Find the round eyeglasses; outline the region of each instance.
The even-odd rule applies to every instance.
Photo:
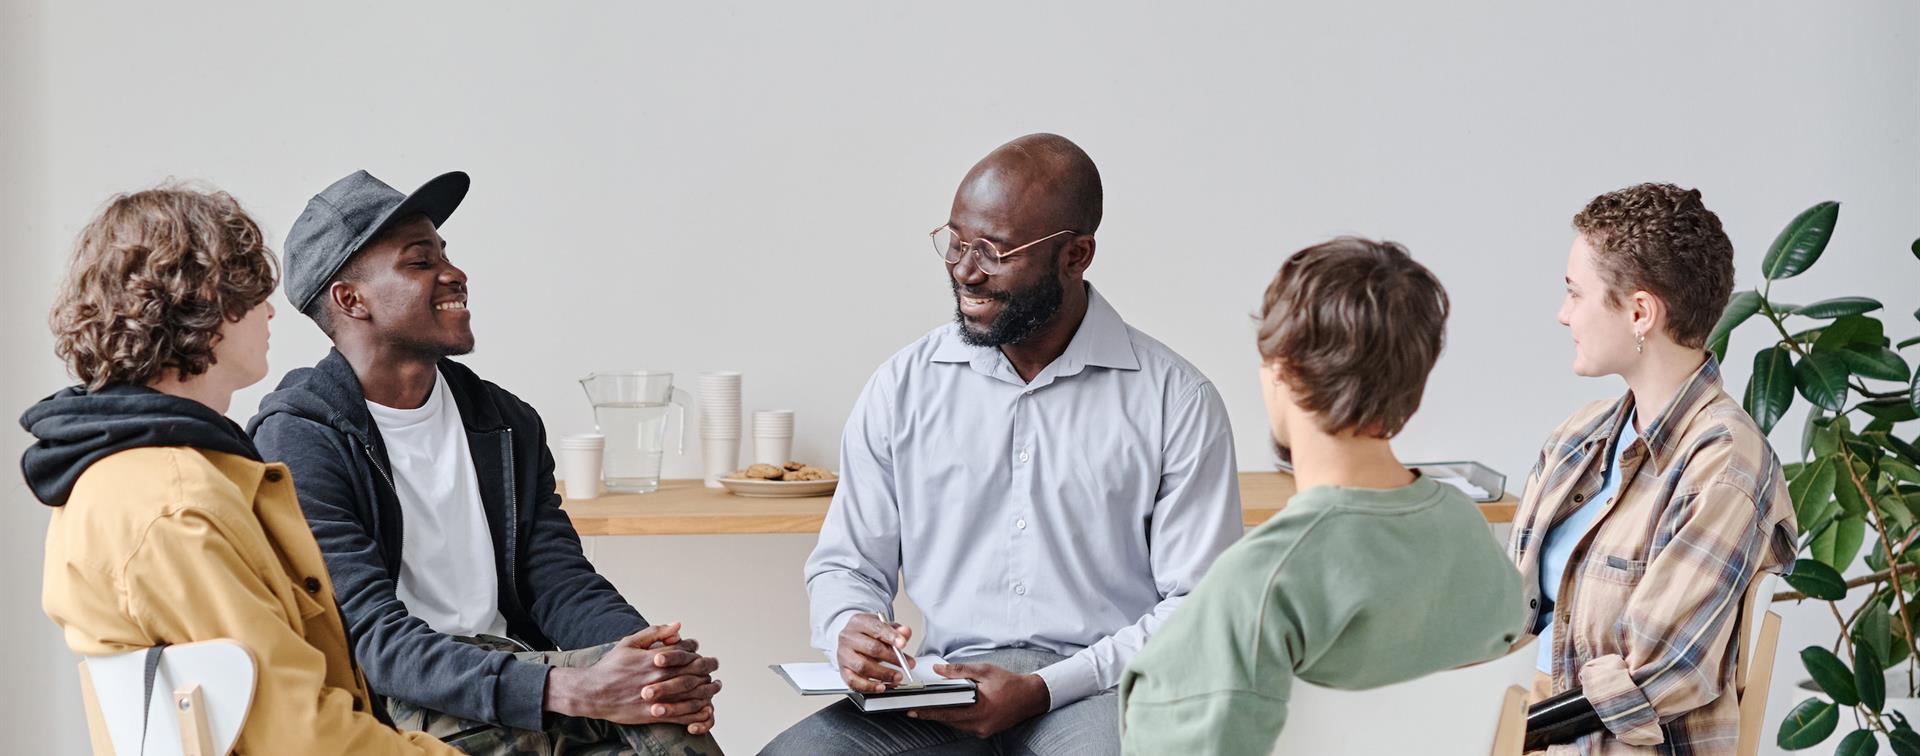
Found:
[[[976,266],[987,275],[996,275],[1007,269],[1010,257],[1041,243],[1065,235],[1076,235],[1080,232],[1069,229],[1060,231],[1004,251],[995,243],[984,238],[966,240],[949,224],[944,224],[929,233],[935,251],[946,263],[957,265],[969,255],[973,255]]]

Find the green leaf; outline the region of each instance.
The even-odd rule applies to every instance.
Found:
[[[1920,336],[1916,336],[1900,341],[1896,346],[1896,348],[1903,349],[1916,344],[1920,344]]]
[[[1888,433],[1885,437],[1879,439],[1885,447],[1897,454],[1906,461],[1916,465],[1920,465],[1920,449],[1909,443]]]
[[[1836,319],[1819,333],[1814,343],[1813,351],[1831,351],[1856,345],[1877,348],[1885,345],[1884,325],[1880,320],[1864,315],[1847,315]]]
[[[1823,300],[1797,309],[1794,314],[1817,319],[1828,319],[1880,310],[1883,306],[1879,301],[1866,297],[1850,296]]]
[[[1920,418],[1920,408],[1915,407],[1913,403],[1906,398],[1875,399],[1859,404],[1858,408],[1874,418],[1892,423],[1906,422]]]
[[[1796,589],[1810,597],[1825,600],[1838,600],[1844,598],[1846,594],[1845,582],[1838,571],[1824,563],[1808,559],[1797,559],[1791,573],[1786,576],[1786,581]]]
[[[1763,260],[1763,275],[1769,280],[1778,280],[1793,277],[1805,271],[1816,262],[1827,245],[1835,226],[1839,204],[1827,200],[1805,210],[1786,226],[1772,244]]]
[[[1920,372],[1916,372],[1909,386],[1909,403],[1916,413],[1920,413]]]
[[[1911,250],[1916,258],[1920,258],[1920,239],[1916,239],[1911,246]]]
[[[1877,714],[1884,708],[1886,696],[1884,670],[1882,659],[1871,646],[1854,648],[1854,683],[1862,704]]]
[[[1874,651],[1876,659],[1884,660],[1891,654],[1892,636],[1889,628],[1891,619],[1885,601],[1875,599],[1873,605],[1862,611],[1851,632],[1851,637],[1857,655],[1860,648],[1867,647]]]
[[[1879,746],[1872,729],[1859,729],[1845,736],[1840,742],[1835,752],[1835,756],[1875,756]]]
[[[1834,506],[1831,493],[1834,489],[1838,474],[1836,457],[1826,456],[1818,459],[1789,482],[1789,495],[1794,505],[1796,520],[1802,527],[1811,527],[1826,516]]]
[[[1791,352],[1781,345],[1756,352],[1744,407],[1765,435],[1769,433],[1792,403],[1795,383]]]
[[[1910,369],[1905,360],[1897,353],[1885,347],[1871,348],[1862,348],[1858,346],[1837,352],[1842,362],[1850,372],[1865,378],[1906,383],[1911,376]]]
[[[1892,477],[1898,480],[1920,485],[1920,468],[1898,459],[1889,457],[1881,460],[1881,469]]]
[[[1843,511],[1856,516],[1862,515],[1868,510],[1856,477],[1860,481],[1866,480],[1870,471],[1866,463],[1858,459],[1854,459],[1851,465],[1852,470],[1851,475],[1848,470],[1849,465],[1842,460],[1836,464],[1835,498]],[[1844,570],[1845,565],[1835,565]]]
[[[1724,362],[1727,347],[1731,332],[1757,312],[1761,302],[1761,297],[1756,291],[1744,291],[1733,295],[1712,331],[1707,342],[1707,348],[1712,352],[1717,360]]]
[[[1866,521],[1863,516],[1850,514],[1835,521],[1834,525],[1812,541],[1811,556],[1843,572],[1852,564],[1864,542]]]
[[[1824,740],[1834,732],[1838,723],[1838,709],[1833,703],[1810,697],[1796,706],[1782,723],[1775,742],[1781,747],[1788,750],[1797,750],[1807,748]]]
[[[1835,353],[1816,351],[1803,358],[1794,366],[1795,384],[1804,398],[1816,405],[1837,412],[1843,410],[1848,391],[1846,367]]]
[[[1854,675],[1847,665],[1831,651],[1824,647],[1816,645],[1804,648],[1800,654],[1803,664],[1821,690],[1834,702],[1844,706],[1855,706],[1861,702],[1860,695],[1856,687]]]
[[[1888,739],[1893,751],[1896,756],[1920,756],[1920,733],[1916,733],[1910,729],[1895,729],[1888,734]]]

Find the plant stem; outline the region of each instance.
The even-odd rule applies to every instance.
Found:
[[[1847,581],[1845,585],[1848,590],[1865,585],[1886,580],[1896,568],[1889,568],[1872,574],[1855,578]],[[1774,594],[1771,601],[1777,602],[1805,600],[1809,596],[1797,591],[1782,591]],[[1920,565],[1908,563],[1898,564],[1897,569],[1903,574],[1911,574],[1920,569]]]
[[[1863,498],[1874,518],[1873,529],[1882,546],[1891,570],[1896,570],[1902,563],[1903,552],[1896,552],[1885,531],[1886,521],[1872,495],[1852,464],[1854,459],[1851,448],[1842,440],[1837,449],[1842,455],[1842,463],[1851,482]],[[1903,588],[1897,573],[1890,582],[1910,651],[1909,662],[1909,692],[1913,690],[1914,665],[1920,662],[1920,642],[1916,642]]]

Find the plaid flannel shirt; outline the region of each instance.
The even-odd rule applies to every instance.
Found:
[[[1606,730],[1552,750],[1556,754],[1732,754],[1737,740],[1738,706],[1733,691],[1740,598],[1760,571],[1784,572],[1796,556],[1796,524],[1779,460],[1750,416],[1723,390],[1718,365],[1710,356],[1622,456],[1620,488],[1570,555],[1554,613],[1552,692],[1580,688],[1601,716]],[[1542,448],[1516,513],[1510,551],[1521,571],[1528,605],[1538,613],[1541,601],[1539,551],[1549,531],[1600,491],[1609,443],[1634,405],[1631,392],[1619,399],[1589,404],[1557,428]]]

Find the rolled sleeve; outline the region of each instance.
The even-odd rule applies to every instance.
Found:
[[[1633,680],[1624,658],[1619,655],[1609,655],[1591,660],[1582,666],[1579,674],[1584,694],[1608,731],[1624,744],[1649,747],[1663,742],[1664,738],[1659,726],[1659,718],[1652,702]]]

